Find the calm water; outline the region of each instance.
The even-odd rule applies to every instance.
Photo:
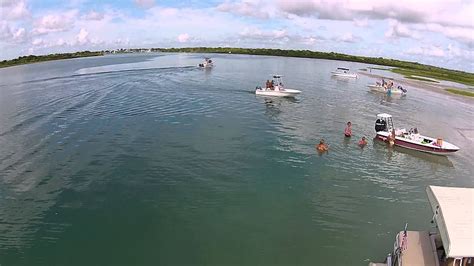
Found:
[[[193,67],[201,62],[203,55],[148,55],[112,56],[59,61],[0,69],[0,265],[323,265],[367,265],[368,260],[382,260],[392,247],[394,235],[407,222],[410,229],[427,229],[432,215],[425,196],[426,185],[473,186],[474,106],[447,96],[409,87],[408,97],[395,99],[367,92],[366,85],[374,80],[363,76],[357,80],[334,79],[328,73],[339,65],[357,69],[367,66],[362,64],[321,60],[235,55],[213,55],[217,66],[210,71]],[[461,151],[448,158],[389,148],[373,140],[375,115],[381,112],[393,113],[396,126],[416,127],[428,135],[439,136],[461,147]],[[275,73],[283,74],[288,87],[302,90],[303,94],[295,100],[257,98],[251,90]],[[323,137],[330,145],[330,153],[321,156],[315,152],[314,144]],[[342,138],[344,126],[349,119],[353,124],[354,137],[350,140]],[[363,150],[355,144],[362,135],[369,136],[369,145]]]

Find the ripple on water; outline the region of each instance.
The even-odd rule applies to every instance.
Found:
[[[367,92],[366,85],[374,80],[365,77],[355,80],[332,79],[329,73],[339,62],[292,58],[217,55],[222,62],[209,72],[192,67],[174,67],[160,68],[159,61],[148,62],[145,70],[141,64],[85,69],[82,73],[1,86],[0,147],[0,253],[17,254],[11,250],[32,250],[28,261],[36,261],[36,254],[63,240],[73,243],[83,236],[74,234],[74,228],[89,228],[92,223],[99,232],[110,232],[109,223],[105,224],[101,213],[135,235],[148,235],[162,256],[174,252],[172,242],[160,243],[161,238],[191,240],[192,246],[208,247],[215,254],[228,254],[230,243],[244,243],[255,256],[268,261],[281,248],[292,257],[302,258],[302,264],[311,264],[337,249],[357,261],[375,255],[357,243],[373,243],[368,236],[388,240],[399,225],[394,216],[421,227],[426,219],[419,215],[427,208],[423,190],[429,184],[448,185],[470,184],[472,169],[472,106],[440,99],[416,90],[405,98],[395,99]],[[393,113],[397,126],[415,126],[434,135],[445,136],[463,148],[459,153],[449,158],[426,155],[387,146],[372,139],[375,115],[381,112]],[[253,88],[272,73],[283,73],[288,86],[304,91],[297,99],[277,99],[254,96]],[[197,58],[187,55],[162,56],[183,65],[194,65]],[[320,155],[315,150],[315,145],[322,137],[330,144],[329,153]],[[354,137],[345,139],[342,133],[347,121],[352,121]],[[362,150],[356,143],[364,135],[370,143]],[[179,251],[195,255],[193,247],[180,245]],[[127,215],[135,225],[122,222],[123,213]],[[313,247],[321,253],[297,253]],[[146,229],[156,232],[160,239],[142,232]],[[59,246],[59,252],[69,254],[69,250]],[[103,240],[112,249],[117,244]],[[95,243],[90,243],[92,249],[101,250]],[[377,253],[385,247],[376,245]],[[141,248],[141,242],[130,238]],[[326,261],[340,260],[332,256]],[[45,258],[55,257],[45,252]]]

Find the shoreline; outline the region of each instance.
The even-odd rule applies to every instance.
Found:
[[[4,67],[35,62],[78,57],[82,57],[85,55],[99,55],[129,53],[143,53],[147,52],[174,53],[201,53],[224,54],[240,54],[305,58],[322,59],[340,61],[355,62],[377,66],[392,67],[391,71],[406,76],[412,76],[415,80],[417,75],[427,79],[432,79],[448,81],[459,83],[468,86],[474,86],[474,73],[452,69],[423,64],[416,62],[379,57],[372,57],[339,53],[335,52],[323,52],[319,51],[266,48],[248,48],[226,47],[182,47],[180,48],[136,48],[94,51],[82,51],[73,53],[53,54],[34,56],[36,55],[22,56],[15,59],[0,61],[0,67]]]
[[[364,71],[358,71],[358,74],[364,75],[368,77],[379,79],[390,79],[397,83],[401,85],[405,85],[413,87],[420,89],[426,90],[441,94],[447,95],[455,98],[464,102],[474,104],[474,98],[472,97],[457,94],[449,92],[445,89],[453,89],[465,91],[469,91],[462,88],[452,86],[444,85],[438,83],[426,82],[424,81],[405,78],[395,78],[382,75],[378,74],[368,73]]]
[[[0,61],[0,69],[5,68],[24,65],[53,61],[81,58],[100,56],[104,56],[103,52],[95,51],[94,52],[88,51],[80,51],[82,52],[56,54],[40,55],[36,56],[36,55],[21,56],[15,59],[10,60],[6,60]]]

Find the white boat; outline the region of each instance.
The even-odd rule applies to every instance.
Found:
[[[272,81],[267,83],[265,87],[266,88],[261,87],[257,87],[255,91],[256,96],[257,95],[269,96],[278,97],[294,97],[299,94],[301,93],[301,91],[294,89],[290,89],[284,88],[281,75],[274,75]]]
[[[396,235],[393,247],[393,251],[387,255],[384,263],[374,263],[370,262],[368,266],[404,266],[408,265],[427,266],[465,266],[474,264],[474,188],[445,187],[435,186],[429,186],[426,190],[433,214],[432,223],[436,226],[435,230],[425,231],[407,231],[407,225],[405,225],[405,229]]]
[[[213,61],[209,58],[205,58],[203,63],[199,64],[198,66],[202,68],[212,68],[213,66]]]
[[[394,87],[392,80],[386,83],[383,80],[383,84],[378,82],[375,84],[368,85],[369,89],[374,92],[377,92],[384,93],[390,96],[391,95],[405,95],[408,91],[401,86]]]
[[[336,70],[331,72],[333,76],[343,77],[352,78],[358,78],[358,75],[355,73],[349,72],[351,71],[347,68],[337,68]]]
[[[377,119],[375,125],[376,137],[381,140],[387,142],[392,141],[394,145],[413,150],[439,155],[447,155],[456,152],[460,148],[440,138],[433,138],[419,134],[417,128],[413,128],[408,131],[405,129],[395,129],[393,125],[392,116],[388,114],[383,113],[377,115]]]

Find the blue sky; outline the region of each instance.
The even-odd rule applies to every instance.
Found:
[[[0,0],[0,59],[11,59],[22,55],[122,48],[176,47],[205,46],[259,47],[289,49],[304,49],[407,60],[474,72],[473,54],[474,36],[474,1],[458,0],[421,0],[417,1],[403,0],[392,1],[348,0],[274,0],[222,0],[189,0],[185,1],[151,0],[94,1],[90,0]]]

